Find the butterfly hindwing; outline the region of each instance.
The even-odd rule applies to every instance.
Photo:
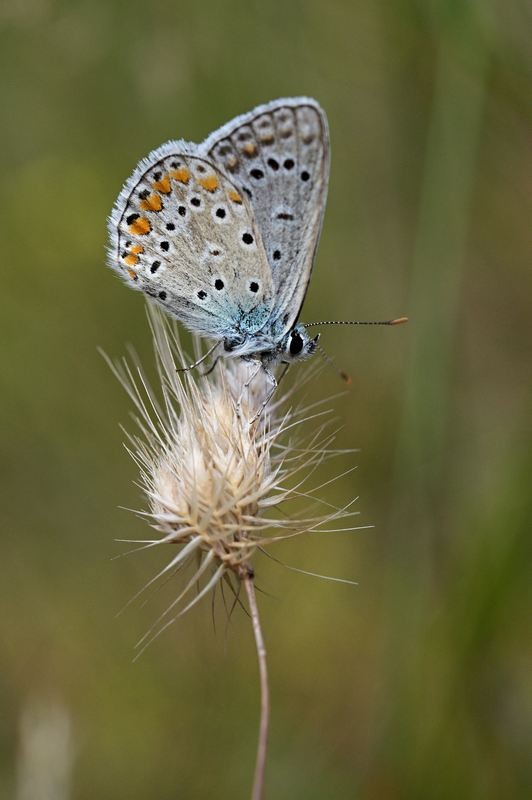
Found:
[[[142,161],[122,190],[110,219],[111,248],[109,258],[111,266],[131,285],[157,300],[164,308],[192,330],[216,338],[227,337],[242,320],[250,332],[260,329],[270,314],[273,301],[272,276],[264,250],[260,230],[248,200],[230,179],[192,145],[182,142],[168,142]]]
[[[215,163],[248,198],[259,227],[272,274],[275,294],[272,322],[281,319],[285,330],[291,328],[299,315],[309,281],[322,224],[328,186],[329,164],[329,142],[326,116],[317,102],[307,97],[273,101],[233,120],[209,136],[199,149]]]

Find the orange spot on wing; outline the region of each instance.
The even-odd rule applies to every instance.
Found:
[[[244,153],[248,156],[253,156],[257,153],[257,149],[256,145],[252,142],[248,142],[244,144],[243,149]]]
[[[136,281],[138,276],[137,277],[137,273],[133,270],[131,269],[127,269],[128,273],[131,279]]]
[[[142,245],[138,244],[135,245],[134,245],[130,248],[130,252],[133,254],[140,254],[144,253],[144,249]]]
[[[162,192],[160,193],[166,194],[170,193],[171,189],[170,180],[169,175],[164,175],[161,179],[153,184],[153,188],[157,191]]]
[[[182,167],[178,169],[170,172],[170,175],[176,180],[182,183],[187,184],[190,179],[190,172],[186,168]]]
[[[140,206],[141,209],[149,211],[154,211],[156,212],[162,210],[162,202],[160,197],[156,194],[151,194],[146,198],[141,201]]]
[[[199,180],[199,184],[209,192],[213,192],[219,187],[219,183],[218,178],[214,175],[211,175]]]
[[[131,254],[126,255],[123,260],[125,264],[129,267],[134,266],[139,262],[139,259],[137,255]]]
[[[241,204],[242,203],[242,199],[239,193],[235,190],[231,190],[228,195],[230,200],[235,203],[237,204]]]
[[[151,231],[151,225],[148,219],[144,217],[138,217],[130,226],[129,224],[129,229],[132,234],[141,235],[145,235]]]

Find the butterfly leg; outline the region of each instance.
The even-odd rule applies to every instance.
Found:
[[[240,417],[241,406],[244,393],[249,387],[253,381],[257,376],[263,367],[262,361],[255,358],[243,356],[242,360],[250,364],[256,365],[256,369],[252,371],[248,378],[242,386],[242,390],[236,404],[237,413]]]
[[[222,356],[217,356],[214,360],[210,367],[201,373],[200,372],[201,377],[205,377],[212,373],[215,368],[217,364],[220,360]]]
[[[264,409],[275,393],[279,383],[270,369],[261,362],[261,366],[265,373],[271,384],[271,388],[262,403],[254,417],[250,420],[250,424],[254,423],[261,415]],[[285,370],[281,376],[281,380],[286,372]]]
[[[243,357],[242,360],[248,363],[256,365],[257,368],[253,371],[243,385],[242,390],[238,399],[237,404],[238,413],[240,413],[241,404],[243,399],[244,391],[249,388],[250,385],[262,369],[262,362],[257,359],[252,358],[248,357]]]
[[[190,365],[185,367],[180,368],[176,368],[176,372],[183,372],[192,370],[200,364],[209,357],[220,344],[219,340],[200,358],[196,361]]]
[[[282,372],[278,380],[277,381],[277,386],[279,386],[281,382],[284,378],[289,370],[290,364],[285,364]]]
[[[285,377],[291,365],[285,362],[283,365],[283,369],[280,375],[276,380],[277,382],[270,394],[267,398],[266,403],[271,399],[277,388],[278,388]],[[273,379],[273,374],[272,376],[270,372],[270,375]],[[262,408],[259,412],[262,413]],[[282,402],[282,397],[281,399],[279,402]]]

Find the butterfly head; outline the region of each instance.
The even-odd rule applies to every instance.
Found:
[[[312,355],[316,351],[320,334],[310,338],[303,325],[297,325],[290,330],[281,344],[282,352],[282,360],[286,362],[290,362],[304,359]]]

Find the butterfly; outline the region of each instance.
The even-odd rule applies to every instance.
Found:
[[[266,372],[271,384],[270,398],[278,384],[270,367],[303,359],[316,352],[319,335],[312,337],[298,320],[310,280],[324,215],[329,177],[329,135],[326,114],[315,99],[303,97],[274,100],[228,122],[199,145],[181,140],[167,142],[141,161],[123,187],[109,219],[109,264],[132,287],[145,293],[192,332],[216,341],[212,348],[193,367],[219,347],[224,357],[242,357]]]
[[[223,343],[224,356],[252,358],[267,367],[275,362],[297,360],[314,353],[316,343],[297,322],[307,289],[322,225],[329,178],[329,140],[327,118],[319,104],[311,98],[277,99],[229,122],[198,145],[181,140],[167,142],[141,161],[122,189],[109,220],[110,241],[109,263],[130,286],[146,293],[193,332]]]

